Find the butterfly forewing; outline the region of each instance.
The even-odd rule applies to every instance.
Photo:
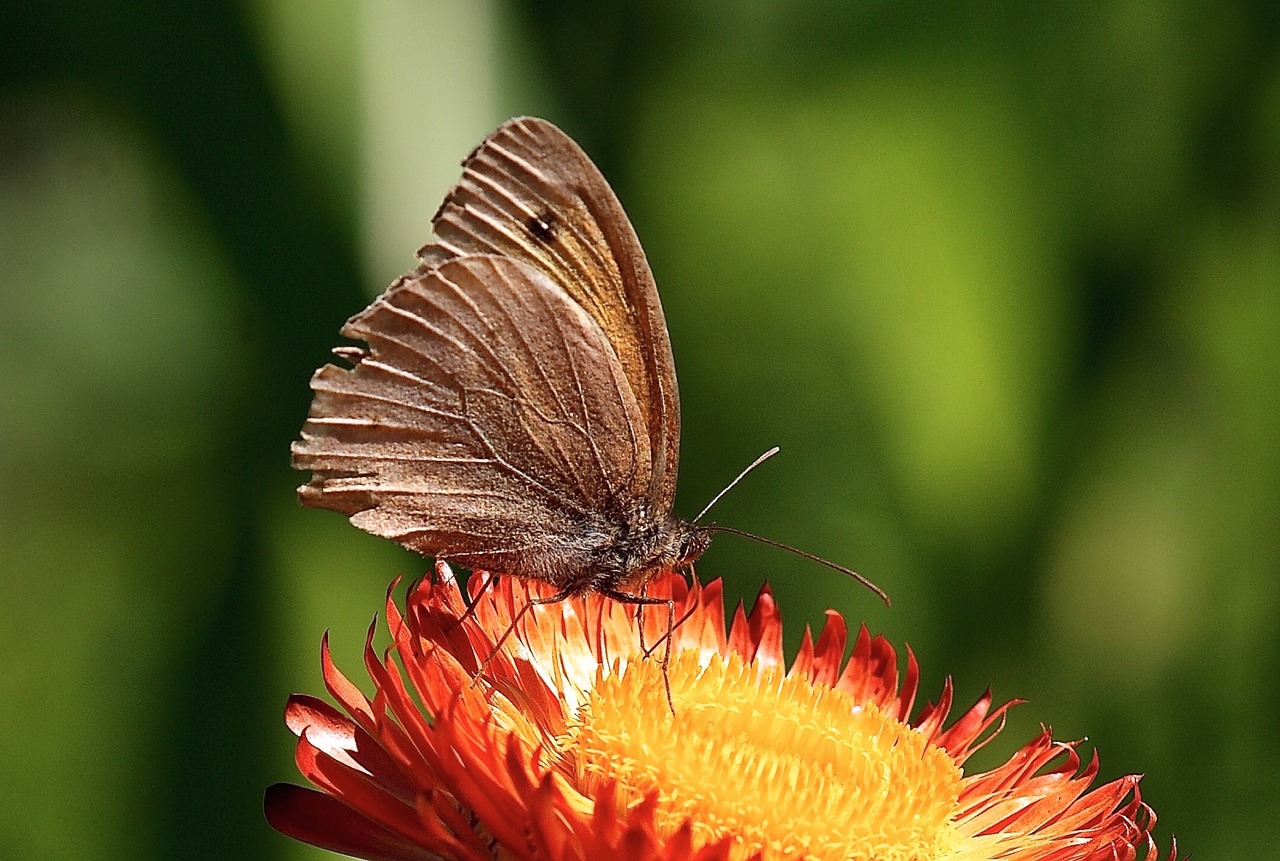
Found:
[[[674,500],[679,450],[680,414],[673,358],[657,290],[644,254],[627,216],[603,176],[577,144],[552,124],[535,118],[519,118],[506,122],[481,143],[463,163],[463,177],[449,193],[433,220],[437,240],[420,251],[423,273],[448,260],[478,254],[496,254],[531,265],[555,283],[595,320],[615,353],[634,396],[652,455],[652,467],[643,491],[654,511],[668,511]]]
[[[652,459],[639,408],[622,366],[596,320],[546,274],[521,260],[488,255],[457,258],[403,279],[345,326],[342,334],[368,343],[366,352],[342,354],[355,360],[351,369],[326,364],[313,376],[314,401],[300,441],[294,445],[294,466],[314,472],[300,492],[304,503],[347,513],[356,525],[423,553],[512,574],[541,577],[588,564],[600,530],[618,510],[639,504],[651,483]]]

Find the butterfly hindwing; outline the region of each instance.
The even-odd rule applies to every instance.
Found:
[[[313,376],[314,401],[300,441],[293,447],[295,467],[312,470],[312,478],[299,492],[305,504],[342,511],[360,528],[395,540],[415,551],[516,574],[538,577],[546,555],[590,546],[590,527],[651,480],[652,459],[637,403],[619,362],[596,322],[543,272],[515,259],[482,254],[443,262],[427,272],[405,277],[344,327],[342,334],[368,343],[350,369],[327,364]]]

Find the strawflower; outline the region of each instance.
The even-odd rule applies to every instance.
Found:
[[[347,714],[311,696],[296,695],[287,702],[286,723],[298,736],[297,767],[319,790],[279,783],[268,790],[265,811],[272,826],[299,840],[365,859],[549,859],[747,861],[801,858],[864,861],[1108,861],[1160,857],[1149,833],[1156,818],[1140,798],[1136,775],[1091,788],[1099,767],[1096,755],[1084,764],[1073,743],[1056,741],[1045,730],[996,769],[966,773],[965,760],[999,730],[1009,704],[994,708],[989,693],[948,724],[952,686],[911,718],[919,671],[910,649],[901,679],[894,647],[862,627],[846,662],[846,622],[832,611],[816,641],[807,631],[790,669],[783,662],[780,611],[766,587],[748,616],[740,606],[727,626],[721,585],[665,575],[649,584],[649,595],[673,598],[678,622],[666,662],[667,613],[651,609],[643,616],[645,654],[635,608],[593,595],[531,608],[502,640],[530,598],[549,594],[537,584],[475,576],[471,612],[447,566],[439,565],[436,578],[411,587],[403,614],[388,594],[386,613],[392,644],[380,658],[368,637],[364,660],[375,690],[370,700],[332,664],[326,639],[321,659],[326,688]]]

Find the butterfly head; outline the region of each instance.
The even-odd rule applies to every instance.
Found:
[[[708,548],[713,534],[711,530],[692,524],[682,522],[682,539],[680,543],[677,557],[672,567],[678,571],[686,571]]]

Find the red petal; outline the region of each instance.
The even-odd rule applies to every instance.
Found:
[[[373,861],[437,861],[440,857],[415,843],[376,824],[348,806],[326,794],[294,785],[280,783],[267,788],[264,800],[264,811],[270,826],[290,837],[332,851]]]
[[[368,700],[360,690],[337,668],[332,659],[328,639],[327,630],[322,640],[322,670],[325,686],[332,696],[352,715],[358,720],[367,721],[366,726],[372,727],[373,715]],[[371,624],[370,632],[375,630]]]
[[[295,735],[300,737],[307,728],[314,728],[313,739],[318,745],[327,749],[331,746],[335,750],[354,749],[354,736],[355,726],[353,722],[324,701],[310,695],[294,694],[288,698],[284,715],[286,724]],[[331,739],[331,745],[321,744],[322,733]]]
[[[563,810],[563,799],[548,772],[527,800],[529,819],[528,840],[535,858],[555,859],[559,861],[591,861],[590,856],[585,855],[567,811]]]
[[[806,680],[813,682],[814,645],[810,626],[806,625],[804,631],[801,644],[788,672],[788,676],[795,675],[801,676]]]
[[[769,585],[765,583],[760,590],[748,620],[752,641],[755,645],[753,660],[761,666],[784,666],[783,636],[780,612]]]
[[[743,604],[739,602],[736,608],[728,631],[727,642],[727,650],[739,654],[745,661],[750,662],[754,655],[754,646],[751,639]]]
[[[920,676],[919,665],[912,649],[907,645],[907,671],[898,693],[899,710],[898,717],[899,721],[907,722],[913,709]]]
[[[835,686],[839,677],[844,658],[848,632],[843,616],[832,609],[825,612],[825,622],[814,649],[814,665],[810,681],[816,684]]]
[[[419,801],[418,811],[433,844],[439,846],[443,854],[456,861],[492,861],[493,854],[487,837],[477,833],[470,811],[461,811],[455,799],[443,792],[433,792]]]
[[[525,845],[523,816],[532,786],[525,773],[514,739],[508,739],[505,752],[501,735],[490,726],[474,723],[481,717],[471,714],[460,700],[440,720],[432,730],[440,750],[448,756],[439,762],[444,782],[454,796],[475,814],[499,845],[515,850]],[[522,787],[514,786],[516,780],[522,780]]]
[[[1003,709],[989,719],[988,714],[992,698],[989,688],[973,706],[945,730],[938,731],[933,740],[935,744],[946,750],[959,762],[963,762],[972,751],[974,743],[986,728],[1003,714]],[[940,706],[938,714],[940,721],[945,718],[945,708]],[[944,697],[948,697],[951,691],[949,683],[944,690]],[[949,697],[946,705],[950,705]]]
[[[857,702],[874,704],[887,710],[895,702],[901,702],[898,688],[896,651],[886,639],[879,636],[872,638],[864,623],[860,628],[851,656],[836,686],[840,690],[850,694]]]
[[[693,592],[695,603],[691,604],[691,608],[696,608],[696,620],[701,627],[693,641],[696,647],[703,647],[708,644],[713,644],[722,655],[727,653],[728,643],[722,580],[717,579]]]
[[[375,738],[323,701],[305,695],[294,695],[289,700],[286,709],[286,723],[299,738],[305,733],[309,744],[317,748],[344,765],[371,775],[404,802],[410,803],[425,786],[417,786],[412,775],[402,767],[403,759],[398,759],[387,751]]]
[[[407,804],[399,800],[371,777],[340,762],[312,745],[304,733],[295,752],[295,760],[300,772],[317,786],[358,810],[365,816],[391,832],[404,835],[420,845],[425,845],[427,836],[412,804]]]
[[[952,704],[954,696],[953,681],[948,676],[944,681],[943,689],[936,704],[932,702],[927,703],[918,716],[914,725],[932,741],[939,734]]]

